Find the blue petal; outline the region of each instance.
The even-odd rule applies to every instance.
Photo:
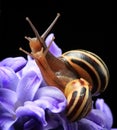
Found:
[[[106,127],[110,129],[112,126],[113,122],[113,118],[111,110],[108,105],[104,102],[104,99],[97,99],[96,102],[96,109],[97,109],[103,112],[106,119]]]
[[[11,90],[3,88],[0,88],[0,115],[2,115],[7,112],[8,114],[8,112],[12,114],[14,114],[15,104],[17,100],[17,97],[15,92]]]
[[[33,100],[33,99],[35,95],[35,94],[40,86],[41,82],[42,82],[42,78],[40,76],[40,79],[34,71],[30,71],[23,77],[22,78],[19,82],[16,92],[17,94],[18,100],[21,106],[25,101],[29,101]]]
[[[16,72],[20,70],[25,66],[27,62],[25,58],[21,57],[16,57],[12,58],[14,57],[8,57],[10,58],[6,58],[0,62],[0,65],[3,66],[7,66],[11,68]]]
[[[24,106],[19,107],[16,111],[16,115],[19,119],[19,117],[24,117],[22,116],[26,117],[24,116],[28,117],[32,117],[33,120],[33,118],[38,119],[36,120],[40,122],[38,123],[42,123],[43,126],[46,126],[47,124],[45,117],[45,113],[43,109],[37,106],[35,103],[31,102],[29,103],[25,103]]]
[[[34,101],[38,106],[43,108],[44,109],[48,109],[52,112],[57,113],[63,111],[65,108],[67,103],[66,99],[64,95],[59,89],[55,87],[50,86],[48,87],[43,87],[39,89],[36,97],[36,99],[38,100]]]
[[[61,56],[62,52],[62,50],[58,47],[54,41],[53,41],[50,47],[50,49],[49,49],[52,54],[57,57]],[[52,40],[52,39],[54,36],[54,34],[52,33],[50,34],[49,34],[45,41],[47,46],[49,45]]]
[[[15,91],[16,90],[19,79],[18,78],[14,71],[10,68],[8,67],[0,67],[0,88],[7,88]]]

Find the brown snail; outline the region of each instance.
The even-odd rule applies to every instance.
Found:
[[[109,72],[107,67],[103,60],[100,57],[93,53],[89,51],[85,50],[73,50],[66,52],[59,57],[55,57],[49,50],[49,48],[51,45],[54,38],[51,41],[48,47],[46,45],[44,40],[47,35],[59,17],[60,16],[59,12],[56,17],[52,23],[42,36],[40,36],[38,32],[32,23],[29,19],[30,18],[26,18],[33,30],[36,36],[36,38],[31,38],[27,37],[25,38],[29,40],[29,44],[31,49],[31,53],[29,53],[21,48],[19,49],[21,50],[34,58],[37,64],[40,69],[44,79],[48,85],[57,87],[58,88],[63,92],[66,97],[68,104],[66,110],[66,115],[70,121],[75,121],[84,117],[88,114],[91,109],[92,105],[92,96],[95,96],[99,94],[105,90],[108,84],[109,78]]]

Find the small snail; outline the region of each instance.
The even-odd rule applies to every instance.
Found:
[[[40,69],[44,79],[48,85],[57,87],[58,88],[63,92],[66,97],[68,104],[66,110],[66,115],[70,121],[75,121],[80,119],[84,117],[88,114],[92,107],[92,96],[95,96],[103,92],[106,88],[108,84],[109,80],[109,72],[107,67],[103,60],[100,57],[93,53],[89,51],[85,50],[73,50],[66,52],[59,57],[55,57],[49,50],[49,48],[51,45],[54,38],[51,41],[48,47],[46,45],[44,40],[47,35],[53,26],[56,22],[60,15],[59,12],[51,24],[48,28],[43,34],[41,37],[38,32],[30,20],[27,17],[26,19],[29,23],[33,30],[36,36],[36,38],[24,37],[29,40],[29,44],[31,49],[31,53],[29,53],[21,48],[20,49],[20,50],[34,58],[37,64]]]

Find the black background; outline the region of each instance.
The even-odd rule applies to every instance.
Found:
[[[110,81],[107,90],[101,95],[98,97],[103,97],[110,107],[113,113],[114,118],[114,122],[113,127],[117,127],[117,114],[116,110],[117,110],[116,100],[117,96],[116,91],[116,70],[115,66],[116,58],[116,49],[114,41],[113,43],[112,33],[109,26],[110,18],[108,17],[110,14],[110,6],[107,6],[107,3],[95,2],[84,2],[64,1],[45,0],[41,1],[21,2],[20,1],[10,2],[3,1],[0,8],[0,31],[2,32],[0,36],[0,60],[7,57],[26,56],[25,54],[19,51],[19,47],[22,47],[27,50],[30,50],[26,39],[24,39],[24,36],[29,36],[34,37],[34,34],[28,23],[25,19],[26,16],[28,16],[36,27],[41,35],[46,29],[50,24],[55,17],[58,11],[61,15],[57,22],[51,31],[55,34],[55,41],[58,45],[64,51],[62,52],[68,51],[72,49],[85,49],[94,52],[100,56],[104,60],[108,67],[110,72]]]

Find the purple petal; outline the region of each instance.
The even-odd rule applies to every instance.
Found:
[[[13,125],[15,121],[12,117],[8,116],[0,116],[0,130],[14,130]]]
[[[69,130],[78,130],[78,126],[77,122],[73,122],[75,123],[69,123],[68,127],[69,125],[68,129],[69,127]]]
[[[36,96],[37,100],[35,102],[38,106],[43,108],[44,109],[48,109],[53,112],[56,113],[63,111],[65,109],[67,102],[66,104],[66,99],[64,95],[59,89],[55,87],[50,86],[48,87],[44,87],[40,88],[37,94],[37,98]]]
[[[53,41],[50,47],[50,49],[49,49],[52,54],[57,57],[61,56],[62,52],[62,50],[58,47],[54,41]],[[54,34],[52,33],[50,34],[49,34],[45,41],[47,46],[49,45],[52,40],[52,39],[54,36]]]
[[[47,112],[46,110],[46,116],[47,124],[44,128],[44,130],[52,130],[56,128],[60,125],[60,120],[59,122],[58,116],[55,115],[59,115],[54,113],[53,113],[48,110]]]
[[[81,130],[106,130],[106,129],[97,124],[90,120],[84,118],[82,119],[78,122],[78,129]]]
[[[92,109],[90,113],[86,116],[86,120],[87,119],[102,127],[106,128],[106,122],[107,124],[106,119],[106,118],[103,112],[99,111],[101,110]]]
[[[70,122],[66,119],[65,119],[64,115],[61,115],[58,117],[61,123],[60,124],[63,128],[63,130],[79,130],[78,127],[78,123],[76,122]],[[59,130],[59,129],[58,128],[58,130]]]
[[[19,83],[16,91],[17,93],[17,95],[19,103],[21,103],[21,106],[25,101],[29,101],[33,100],[34,96],[35,96],[35,94],[40,86],[41,82],[42,82],[42,78],[39,78],[35,72],[33,71],[29,71],[29,73],[28,73],[23,77],[22,78]]]
[[[49,113],[50,119],[48,116],[48,121],[47,119],[48,125],[46,126],[47,130],[49,129],[56,130],[78,130],[78,123],[77,122],[73,122],[73,123],[68,121],[66,118],[64,111],[63,113],[59,113],[57,114],[53,113]]]
[[[113,123],[113,118],[112,113],[109,107],[104,101],[104,99],[97,99],[96,102],[96,109],[97,109],[103,112],[106,119],[106,126],[107,128],[111,128]]]
[[[26,65],[22,70],[17,73],[17,74],[20,78],[28,73],[30,72],[28,71],[35,71],[39,77],[41,77],[41,73],[34,59],[33,59],[29,56],[27,56],[28,60],[27,64]]]
[[[31,102],[29,103],[25,103],[24,106],[19,107],[16,111],[16,115],[18,118],[24,116],[28,117],[32,117],[32,120],[34,118],[38,120],[38,121],[42,123],[43,126],[46,126],[47,124],[46,120],[45,119],[45,113],[43,109],[37,106],[36,105],[35,103]]]
[[[17,97],[15,92],[8,89],[2,88],[0,88],[0,115],[4,114],[4,112],[11,112],[9,113],[14,114],[14,110],[16,101],[17,101]]]
[[[5,66],[7,66],[11,68],[16,72],[20,70],[25,66],[27,62],[25,58],[21,57],[13,57],[15,58],[10,57],[8,58],[6,58],[0,62],[0,65]]]
[[[40,123],[33,119],[28,120],[30,121],[25,122],[24,126],[24,130],[34,130],[32,129],[37,130],[43,130],[43,127]]]
[[[15,91],[19,80],[18,79],[17,75],[15,73],[11,68],[7,67],[0,67],[0,88],[7,88]]]

